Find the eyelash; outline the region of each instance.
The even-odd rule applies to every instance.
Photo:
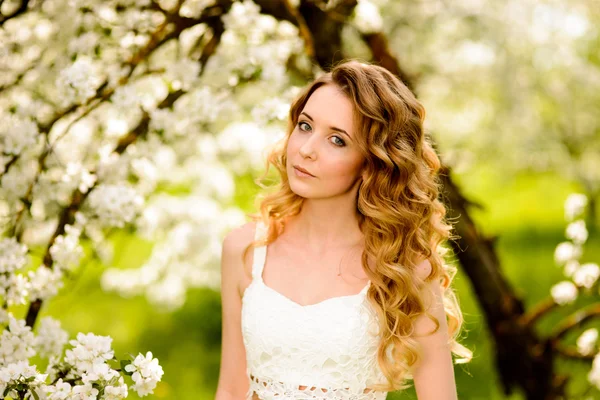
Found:
[[[339,139],[341,143],[342,144],[333,144],[338,147],[343,147],[346,145],[344,140],[340,137],[336,135],[337,136],[332,136]],[[304,121],[299,121],[297,125],[301,131],[306,131],[300,127],[302,125],[300,124],[305,124],[309,126],[311,125]]]

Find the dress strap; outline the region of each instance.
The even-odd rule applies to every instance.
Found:
[[[266,251],[267,249],[265,245],[254,247],[253,256],[252,277],[262,279],[262,273],[264,266],[266,258]],[[268,227],[261,221],[257,221],[256,226],[254,239],[258,240],[266,238],[268,231]]]

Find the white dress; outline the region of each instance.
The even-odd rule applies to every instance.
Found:
[[[245,399],[251,399],[255,392],[261,400],[301,399],[384,400],[388,392],[368,389],[373,383],[386,383],[385,378],[378,365],[376,357],[377,346],[379,342],[377,316],[365,297],[371,281],[357,294],[330,298],[318,303],[304,306],[297,303],[266,285],[261,277],[266,257],[266,245],[254,249],[251,284],[246,288],[242,298],[242,331],[247,363],[247,375],[251,385]],[[254,238],[263,238],[267,231],[266,224],[258,222]]]

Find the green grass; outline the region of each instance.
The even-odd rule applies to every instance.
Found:
[[[72,335],[80,331],[112,336],[117,357],[125,358],[129,352],[135,354],[151,350],[163,366],[165,374],[153,397],[183,400],[213,399],[219,371],[221,318],[220,293],[209,289],[190,290],[185,306],[176,312],[166,313],[151,307],[143,297],[125,298],[101,291],[99,282],[102,266],[90,262],[75,280],[68,283],[59,296],[44,307],[41,316],[50,315],[57,316]],[[479,228],[485,235],[498,235],[497,248],[503,270],[511,284],[528,307],[547,297],[551,286],[562,278],[561,270],[552,263],[555,245],[564,239],[563,202],[568,194],[577,190],[576,186],[550,174],[535,175],[524,174],[513,179],[503,179],[494,171],[483,167],[470,174],[455,177],[467,197],[483,205],[484,209],[471,211]],[[510,397],[503,395],[494,368],[493,348],[482,313],[471,291],[470,282],[460,269],[454,280],[465,319],[465,328],[462,343],[475,352],[472,363],[455,366],[455,372],[460,399],[521,399],[519,392]],[[117,267],[130,268],[139,266],[151,251],[151,245],[132,236],[123,235],[117,238]],[[579,363],[560,361],[557,368],[562,371],[572,371],[574,377],[570,390],[582,392],[585,382],[585,374],[589,368]],[[256,192],[249,176],[242,179],[236,202],[247,210],[252,206],[251,196]],[[537,327],[542,334],[549,332],[556,323],[577,306],[571,306],[544,318]],[[583,261],[600,261],[600,238],[593,236],[587,245]],[[412,388],[400,393],[391,393],[387,399],[417,399]],[[580,299],[577,305],[586,303],[585,299]],[[132,392],[129,398],[138,399]]]

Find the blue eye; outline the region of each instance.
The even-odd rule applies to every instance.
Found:
[[[312,130],[311,126],[307,123],[304,121],[299,121],[297,124],[298,128],[299,126],[300,131],[307,132],[311,130]],[[338,136],[334,136],[332,137],[338,140],[334,142],[332,142],[335,146],[339,147],[343,147],[346,145],[345,141]],[[305,125],[309,128],[304,128],[301,126]]]
[[[338,140],[338,142],[333,144],[337,145],[335,146],[341,147],[345,146],[345,144],[344,140],[343,140],[338,136],[333,136],[333,138]]]
[[[303,121],[302,121],[298,123],[298,125],[300,128],[300,130],[305,131],[307,130],[305,129],[304,129],[300,126],[303,124],[308,125],[306,126],[310,127],[310,125]]]

